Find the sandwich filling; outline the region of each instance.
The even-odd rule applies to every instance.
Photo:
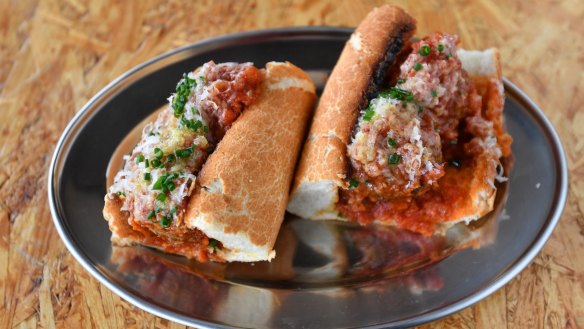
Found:
[[[339,205],[341,215],[365,224],[375,221],[387,222],[394,221],[401,227],[429,235],[434,231],[437,223],[458,218],[457,209],[469,209],[469,181],[478,176],[492,183],[500,166],[499,158],[510,154],[511,140],[502,127],[502,99],[492,100],[501,102],[499,107],[489,107],[464,69],[457,55],[458,36],[436,33],[413,44],[410,53],[400,67],[399,75],[393,80],[388,89],[381,91],[377,97],[371,100],[359,118],[354,136],[347,150],[351,165],[346,188],[341,190]],[[488,87],[494,89],[491,95],[500,95],[500,81],[490,81]]]
[[[125,214],[124,221],[110,222],[110,227],[122,238],[126,238],[170,252],[183,254],[204,261],[209,258],[222,260],[216,251],[222,248],[221,242],[209,238],[195,228],[188,228],[183,219],[189,197],[193,191],[198,172],[223,136],[243,111],[258,97],[262,73],[250,63],[239,64],[233,63],[216,64],[211,61],[194,71],[184,75],[177,85],[175,93],[169,97],[169,106],[160,114],[155,122],[145,127],[140,141],[129,155],[125,157],[125,165],[117,174],[107,196]]]

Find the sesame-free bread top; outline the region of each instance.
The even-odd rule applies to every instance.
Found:
[[[223,245],[222,256],[228,261],[250,261],[269,260],[275,256],[273,248],[284,214],[296,162],[315,99],[315,86],[306,73],[289,63],[267,63],[265,73],[265,77],[258,100],[246,110],[226,134],[214,152],[207,160],[197,179],[196,188],[190,199],[185,219],[188,226],[199,229],[209,237],[219,240]]]
[[[369,13],[348,40],[328,80],[315,113],[302,154],[293,185],[288,211],[305,218],[324,219],[338,219],[337,212],[334,207],[338,199],[338,187],[344,186],[348,166],[347,147],[361,109],[367,105],[368,96],[376,92],[379,85],[385,78],[387,69],[393,65],[415,31],[415,20],[400,8],[387,5],[375,9]]]

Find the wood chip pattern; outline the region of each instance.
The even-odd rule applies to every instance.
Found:
[[[0,328],[185,328],[180,325],[156,317],[131,306],[95,280],[68,253],[53,227],[47,203],[47,170],[56,141],[72,116],[99,90],[126,70],[168,50],[210,37],[235,32],[276,27],[311,25],[356,26],[369,10],[384,1],[293,0],[289,1],[160,1],[21,0],[0,1]],[[535,261],[513,281],[485,300],[454,315],[427,325],[422,328],[584,328],[584,143],[584,2],[577,0],[548,1],[431,0],[427,1],[393,1],[418,19],[418,36],[437,30],[459,33],[467,49],[499,46],[506,76],[528,94],[541,106],[557,129],[567,151],[570,175],[569,200],[557,230]]]

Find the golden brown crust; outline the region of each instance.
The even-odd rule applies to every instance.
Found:
[[[352,132],[359,114],[359,108],[363,106],[371,86],[372,79],[381,64],[386,58],[390,46],[409,40],[415,29],[415,20],[400,8],[387,5],[373,10],[358,27],[346,44],[340,57],[332,72],[315,113],[309,135],[305,145],[294,183],[293,190],[301,183],[328,180],[335,181],[338,186],[342,185],[347,171],[346,147],[350,140]],[[332,158],[338,159],[332,162]]]
[[[274,245],[284,214],[288,198],[288,191],[299,151],[315,98],[314,85],[306,73],[289,63],[268,63],[265,73],[267,78],[262,85],[261,93],[256,103],[246,110],[226,134],[213,154],[209,157],[197,179],[197,187],[189,202],[185,219],[189,226],[197,227],[211,237],[216,237],[229,249],[231,240],[221,240],[221,236],[236,235],[247,240],[256,247],[269,253]],[[235,241],[233,248],[241,246],[242,241]]]

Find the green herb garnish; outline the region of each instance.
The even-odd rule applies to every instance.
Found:
[[[186,119],[183,115],[183,117],[181,117],[181,124],[194,132],[195,132],[201,129],[204,129],[204,125],[200,120],[196,120],[192,119],[190,120]]]
[[[147,219],[152,219],[155,215],[155,211],[153,210],[149,212],[147,216]]]
[[[363,120],[366,121],[371,121],[375,113],[375,112],[371,104],[370,104],[365,111],[364,115],[363,116]]]
[[[162,162],[158,159],[153,159],[151,162],[152,167],[155,168],[159,168],[163,167],[163,166]]]
[[[144,161],[145,159],[145,157],[141,154],[139,154],[136,158],[136,163],[140,163]]]
[[[360,183],[357,179],[353,178],[349,181],[349,189],[352,189],[358,187]]]
[[[414,70],[418,71],[422,68],[422,64],[418,63],[415,63],[413,67]]]
[[[165,194],[163,193],[161,193],[157,195],[156,199],[159,201],[164,202],[166,199],[167,198]]]
[[[154,155],[156,159],[161,160],[164,155],[161,149],[157,147],[154,150]]]
[[[391,147],[396,147],[397,145],[397,141],[391,138],[388,138],[387,141],[387,145]]]
[[[169,154],[168,156],[167,154],[166,163],[173,163],[176,159],[176,158],[174,154]]]
[[[210,237],[208,246],[214,249],[221,249],[221,247],[218,240],[211,238]]]
[[[395,87],[393,87],[380,93],[380,96],[385,97],[389,97],[393,99],[404,101],[413,101],[414,97],[412,93],[406,90]]]
[[[420,47],[418,52],[419,52],[420,55],[424,57],[430,54],[431,52],[430,46],[428,45],[424,45]]]
[[[171,105],[174,111],[174,117],[179,118],[184,112],[184,108],[187,101],[192,88],[196,87],[196,81],[188,77],[188,74],[184,73],[183,78],[177,85],[176,89],[176,93],[174,97]]]
[[[168,216],[163,216],[160,221],[161,226],[165,227],[169,227],[172,220],[172,215],[166,215]]]
[[[153,185],[152,189],[155,190],[162,190],[163,185],[167,177],[167,175],[161,175],[156,181]]]
[[[395,165],[399,163],[402,157],[399,154],[395,153],[388,157],[388,163],[392,165]]]
[[[432,97],[437,97],[437,92],[434,90],[432,90],[431,93]]]
[[[170,181],[165,183],[162,188],[163,192],[170,192],[174,190],[175,190],[176,186],[174,183],[175,182]]]
[[[151,180],[151,174],[149,173],[144,173],[144,180],[149,181]]]
[[[444,46],[443,44],[439,44],[437,47],[437,49],[440,53],[441,52],[444,50]]]
[[[405,80],[403,79],[398,79],[396,83],[397,84],[401,84],[405,83]]]
[[[191,149],[177,149],[175,152],[176,156],[180,158],[188,158],[193,152],[193,150]]]
[[[145,168],[148,168],[149,166],[149,160],[147,159],[145,159]]]

